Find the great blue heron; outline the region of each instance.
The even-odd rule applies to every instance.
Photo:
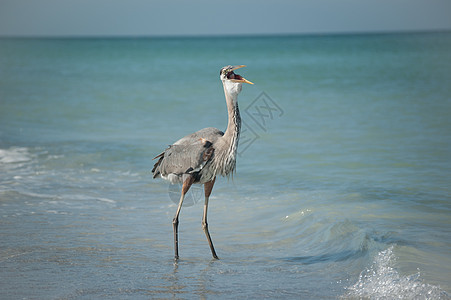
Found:
[[[224,66],[220,71],[220,78],[223,84],[228,112],[228,125],[225,133],[215,128],[205,128],[184,137],[168,147],[165,151],[154,158],[159,158],[153,169],[153,178],[160,177],[173,183],[182,183],[181,197],[173,221],[174,241],[175,259],[179,259],[178,246],[178,233],[179,215],[185,196],[192,184],[204,184],[205,199],[202,223],[202,227],[207,238],[213,257],[218,260],[208,229],[207,218],[208,201],[217,175],[227,176],[234,171],[236,164],[236,156],[241,124],[241,120],[238,106],[237,97],[242,89],[242,83],[254,84],[233,71],[246,66],[243,65],[233,66]]]

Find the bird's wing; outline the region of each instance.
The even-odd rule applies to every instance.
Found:
[[[180,139],[173,144],[174,145],[188,145],[193,143],[199,140],[200,139],[204,139],[214,144],[218,138],[222,137],[225,134],[217,128],[209,127],[210,128],[205,128],[186,136]]]
[[[159,155],[153,159],[159,158],[152,171],[154,179],[160,175],[166,176],[169,174],[174,174],[178,175],[199,172],[211,158],[214,152],[213,143],[224,134],[216,128],[206,128],[184,137],[176,142]]]

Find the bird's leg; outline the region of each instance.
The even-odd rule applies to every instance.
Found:
[[[183,183],[180,200],[177,209],[176,213],[173,219],[174,242],[175,258],[175,259],[179,259],[178,250],[178,228],[179,220],[178,220],[181,209],[183,202],[185,196],[194,181],[193,177],[189,175],[186,175],[186,178],[184,175],[183,180],[184,178]]]
[[[207,219],[207,214],[209,197],[211,193],[213,186],[215,182],[215,178],[212,178],[214,179],[204,184],[205,196],[204,212],[203,213],[202,226],[208,241],[212,254],[212,255],[215,259],[219,259],[216,253],[209,233]]]

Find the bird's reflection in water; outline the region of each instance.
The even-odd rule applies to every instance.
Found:
[[[167,286],[162,286],[160,292],[162,294],[169,294],[170,298],[177,299],[181,297],[194,297],[201,299],[206,299],[212,296],[217,295],[220,293],[209,288],[211,285],[211,275],[215,260],[213,259],[203,262],[199,261],[181,260],[174,260],[172,272],[168,273],[164,278],[168,284]]]

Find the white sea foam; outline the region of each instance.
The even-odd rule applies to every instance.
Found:
[[[102,198],[98,197],[96,199],[99,201],[109,203],[114,204],[117,202],[114,200],[106,198]]]
[[[419,273],[414,274],[407,276],[403,276],[392,266],[395,259],[393,251],[393,245],[391,247],[378,253],[371,267],[361,273],[357,282],[353,285],[347,288],[348,293],[341,298],[346,299],[352,299],[356,298],[361,299],[439,299],[450,299],[449,295],[438,287],[424,282],[421,278]]]
[[[36,193],[28,191],[19,190],[18,192],[23,195],[35,198],[39,198],[56,199],[61,199],[61,196],[52,194],[40,193]]]
[[[9,149],[0,149],[0,163],[6,164],[9,163],[14,163],[30,161],[31,160],[31,156],[29,153],[27,148],[21,147],[13,147]]]

